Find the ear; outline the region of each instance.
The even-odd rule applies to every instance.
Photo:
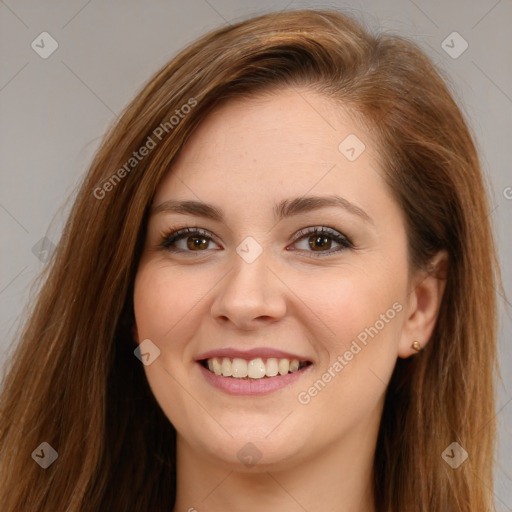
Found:
[[[398,352],[399,357],[406,358],[417,353],[412,347],[413,341],[418,341],[423,349],[427,345],[431,337],[437,320],[438,314],[445,288],[448,264],[448,252],[442,249],[431,260],[427,269],[418,271],[414,276],[411,286],[406,312],[406,319],[402,331]]]

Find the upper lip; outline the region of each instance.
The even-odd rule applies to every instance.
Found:
[[[200,355],[195,359],[199,361],[216,357],[223,358],[221,357],[232,358],[239,358],[249,360],[260,358],[266,359],[270,358],[287,359],[291,360],[296,359],[300,361],[311,361],[308,358],[292,353],[272,348],[262,347],[260,348],[256,348],[245,350],[230,348],[214,349]]]

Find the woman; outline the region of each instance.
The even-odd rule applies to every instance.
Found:
[[[136,511],[299,510],[374,511],[492,511],[496,317],[494,287],[499,278],[482,174],[469,127],[430,60],[413,44],[395,36],[373,36],[348,17],[334,11],[297,11],[264,15],[208,34],[184,50],[150,80],[106,137],[84,181],[5,380],[1,403],[0,454],[1,510]]]

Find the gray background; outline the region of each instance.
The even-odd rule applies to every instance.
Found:
[[[150,76],[182,47],[209,29],[263,12],[304,7],[337,7],[353,14],[372,28],[393,31],[417,41],[445,72],[451,87],[476,133],[485,172],[489,177],[492,207],[491,218],[495,226],[507,296],[512,292],[510,226],[506,231],[506,220],[512,216],[512,176],[510,166],[512,147],[512,30],[512,0],[445,1],[377,0],[337,2],[190,0],[186,2],[166,1],[74,0],[70,1],[0,0],[0,166],[0,227],[1,231],[0,298],[0,355],[8,367],[13,342],[36,277],[43,267],[45,252],[57,241],[77,186],[87,169],[105,131]],[[496,477],[496,499],[499,511],[512,511],[512,351],[509,343],[511,330],[510,308],[500,295],[501,322],[500,333],[500,361],[504,380],[500,385],[497,412],[500,433],[497,457],[500,463]],[[30,45],[45,30],[58,42],[58,49],[44,60]],[[442,48],[442,42],[456,30],[470,46],[457,58],[453,58]]]

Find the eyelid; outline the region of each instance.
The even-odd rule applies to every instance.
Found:
[[[322,225],[316,225],[303,228],[296,232],[293,237],[292,244],[293,244],[309,236],[313,236],[317,233],[326,234],[336,243],[341,246],[333,250],[323,251],[306,251],[302,249],[292,249],[301,252],[305,252],[317,257],[333,255],[348,249],[355,249],[354,245],[349,237],[337,229]],[[184,227],[170,227],[166,232],[160,232],[161,239],[159,245],[170,252],[194,254],[206,253],[209,250],[199,251],[189,251],[180,249],[172,248],[172,243],[185,238],[187,234],[192,237],[194,236],[202,236],[211,240],[218,245],[222,245],[216,235],[205,229],[197,226],[188,226]]]
[[[328,226],[318,225],[303,228],[294,235],[293,242],[295,242],[308,235],[313,235],[317,233],[326,233],[334,238],[339,238],[345,240],[350,247],[354,247],[354,245],[349,237],[342,232],[334,228]]]
[[[159,245],[171,252],[169,240],[173,242],[187,237],[183,236],[189,234],[189,236],[203,236],[212,240],[218,245],[222,245],[215,235],[206,229],[196,226],[188,227],[171,227],[165,232],[160,232],[160,241]],[[195,251],[178,251],[175,252],[188,252],[192,253]],[[204,251],[196,251],[199,252],[206,252]]]

